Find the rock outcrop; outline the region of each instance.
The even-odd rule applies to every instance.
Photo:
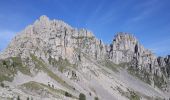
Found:
[[[47,65],[51,68],[51,66],[65,66],[65,67],[69,66],[73,66],[83,67],[83,71],[88,73],[89,66],[91,69],[95,69],[96,63],[92,67],[91,62],[97,62],[108,61],[117,65],[122,65],[133,75],[137,76],[138,78],[151,85],[167,91],[168,91],[167,86],[168,80],[170,76],[170,56],[164,57],[158,57],[148,50],[144,48],[134,36],[130,34],[121,32],[117,34],[110,45],[105,44],[94,36],[93,33],[85,29],[78,29],[74,28],[60,20],[51,20],[45,16],[41,16],[39,20],[35,21],[33,25],[28,26],[25,30],[19,33],[11,42],[8,46],[6,50],[0,55],[0,59],[8,59],[12,57],[20,57],[20,62],[23,61],[25,66],[31,66],[37,67],[36,63],[32,61],[34,60],[44,66],[41,61],[38,61],[38,59],[42,60]],[[76,82],[82,80],[79,77],[80,73],[74,69],[68,70],[63,72],[63,68],[57,68],[62,72],[68,77],[74,79]],[[97,72],[93,71],[96,76],[101,76]],[[36,74],[33,68],[31,71]],[[84,57],[88,57],[89,61]],[[17,73],[16,69],[14,73]],[[79,75],[76,74],[79,73]]]
[[[28,26],[25,30],[18,34],[12,41],[6,50],[1,57],[6,58],[12,56],[16,56],[20,55],[23,59],[24,58],[28,57],[30,53],[34,54],[39,57],[46,61],[51,57],[57,60],[61,57],[63,59],[67,59],[73,64],[77,63],[77,62],[81,61],[81,57],[84,53],[85,54],[89,55],[97,60],[108,59],[115,63],[116,64],[127,63],[131,63],[130,67],[131,66],[138,69],[143,71],[147,73],[151,73],[151,75],[147,76],[149,81],[154,80],[153,78],[154,74],[159,75],[157,76],[161,77],[163,76],[164,80],[166,80],[165,78],[169,76],[169,56],[166,58],[159,57],[157,58],[152,52],[147,49],[145,49],[133,35],[126,33],[118,33],[113,40],[113,41],[110,45],[110,46],[105,45],[101,40],[95,38],[95,37],[92,32],[89,31],[84,29],[77,29],[73,28],[67,24],[62,21],[58,20],[49,20],[49,18],[45,16],[41,16],[39,20],[35,21],[36,22],[32,25]]]
[[[64,59],[66,58],[73,63],[74,63],[78,60],[79,62],[81,59],[82,52],[91,55],[93,58],[98,59],[102,59],[106,55],[104,43],[100,40],[96,39],[93,34],[89,31],[84,29],[80,29],[80,30],[73,28],[67,24],[61,21],[57,20],[49,20],[49,18],[45,16],[41,16],[39,20],[38,20],[32,25],[28,27],[14,38],[6,50],[3,54],[3,58],[5,57],[21,55],[23,58],[30,55],[29,54],[29,53],[33,53],[45,60],[46,57],[47,59],[50,55],[51,56],[57,60],[60,56]]]
[[[126,33],[118,33],[107,51],[109,54],[109,59],[115,63],[118,64],[124,63],[128,63],[129,69],[135,71],[132,73],[135,73],[143,80],[150,84],[158,86],[164,88],[162,87],[166,88],[166,84],[169,77],[169,56],[165,58],[161,57],[157,57],[150,51],[142,46],[134,36]],[[159,83],[157,83],[157,81],[162,81]]]

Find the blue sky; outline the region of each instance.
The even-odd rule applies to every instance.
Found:
[[[19,32],[24,29],[27,25],[31,24],[42,15],[47,15],[51,19],[59,19],[64,21],[74,27],[81,28],[85,28],[92,31],[96,36],[97,38],[102,39],[105,43],[109,44],[112,40],[117,32],[126,32],[134,34],[145,47],[151,50],[158,55],[164,56],[170,53],[170,1],[168,0],[1,0],[0,3],[0,49],[1,51],[8,45],[10,40],[15,36],[17,32]]]

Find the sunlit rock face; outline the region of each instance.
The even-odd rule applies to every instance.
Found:
[[[107,51],[109,56],[108,58],[112,61],[117,64],[125,63],[129,63],[129,66],[136,71],[138,71],[135,73],[137,73],[142,77],[140,78],[144,77],[144,81],[145,79],[149,80],[149,83],[153,85],[154,85],[155,82],[152,81],[158,80],[155,77],[155,75],[161,77],[164,81],[164,83],[166,83],[168,78],[169,72],[169,56],[165,58],[161,57],[156,57],[152,52],[147,49],[144,48],[133,35],[126,33],[118,33],[115,37],[110,45],[109,47],[108,45]],[[148,74],[146,77],[148,78],[145,78],[145,76],[147,74]]]
[[[77,59],[82,55],[79,51],[86,53],[97,59],[103,59],[106,54],[105,46],[102,41],[95,38],[92,32],[89,31],[84,29],[77,29],[73,28],[67,24],[62,21],[58,20],[49,20],[49,18],[45,16],[41,16],[39,20],[35,21],[36,22],[32,25],[28,26],[25,30],[18,34],[12,41],[6,50],[4,54],[4,57],[6,54],[6,57],[11,56],[22,55],[22,58],[30,54],[28,53],[34,53],[44,59],[49,56],[51,56],[56,59],[58,59],[58,57],[66,58],[70,60],[72,62],[76,62]]]
[[[15,37],[8,46],[5,51],[0,54],[0,61],[11,57],[22,57],[19,61],[30,68],[33,75],[37,75],[38,71],[34,69],[38,66],[33,60],[39,59],[38,63],[47,67],[50,71],[54,72],[56,66],[62,73],[58,74],[56,70],[56,74],[60,76],[64,75],[69,79],[73,80],[74,84],[80,83],[77,87],[79,90],[79,92],[91,92],[96,95],[92,87],[98,88],[100,85],[104,87],[103,91],[108,90],[112,94],[113,90],[117,90],[117,85],[123,84],[122,80],[113,80],[112,76],[105,73],[110,73],[103,69],[107,66],[112,68],[114,64],[120,67],[121,64],[123,64],[125,69],[132,74],[138,76],[142,80],[153,86],[156,86],[167,91],[168,89],[167,87],[168,79],[170,76],[170,56],[165,57],[158,57],[148,50],[144,48],[134,36],[128,33],[121,32],[116,34],[111,44],[104,44],[101,40],[96,38],[93,33],[88,30],[84,29],[76,29],[62,21],[58,20],[51,20],[46,16],[42,16],[32,24],[34,25],[28,26]],[[39,73],[45,77],[49,75]],[[128,84],[125,84],[124,88],[128,88]],[[69,66],[69,68],[65,70],[64,68]],[[91,82],[95,82],[96,87]],[[116,89],[109,89],[114,87],[115,85]],[[101,62],[105,62],[104,66]],[[68,80],[65,78],[64,82]],[[111,84],[112,86],[108,86]],[[83,89],[86,88],[87,90]]]
[[[138,66],[139,70],[145,68],[147,72],[156,73],[160,76],[162,75],[160,71],[160,67],[162,69],[169,64],[168,59],[170,58],[157,58],[152,52],[147,49],[144,48],[133,35],[126,33],[121,32],[116,35],[112,42],[109,46],[104,44],[102,41],[96,38],[95,37],[92,32],[89,31],[84,29],[79,29],[73,28],[69,25],[59,20],[51,20],[46,16],[41,16],[40,19],[35,21],[33,25],[28,26],[25,30],[19,33],[12,41],[9,45],[5,52],[3,54],[4,57],[21,55],[22,58],[26,58],[30,54],[28,53],[32,53],[40,57],[46,61],[51,56],[52,58],[59,59],[59,57],[65,59],[67,58],[70,62],[75,63],[81,60],[81,56],[84,54],[90,55],[97,60],[108,59],[112,61],[117,64],[133,62],[132,66]],[[165,69],[166,74],[164,75],[168,76],[167,72],[169,73],[167,69],[169,68],[167,66]]]

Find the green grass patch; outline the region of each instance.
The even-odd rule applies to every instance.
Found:
[[[0,82],[5,81],[12,81],[14,77],[17,73],[18,71],[22,72],[22,73],[27,75],[31,75],[30,70],[28,67],[23,65],[22,62],[21,57],[9,57],[11,58],[7,58],[5,59],[0,61],[0,71],[1,69],[0,76]]]
[[[60,57],[59,58],[58,62],[55,58],[52,58],[51,55],[48,59],[49,63],[53,66],[55,67],[55,66],[59,68],[57,69],[61,72],[63,72],[63,71],[71,68],[75,68],[77,66],[75,64],[71,64],[67,59],[64,59]]]
[[[27,89],[34,90],[38,90],[43,89],[43,86],[40,84],[36,82],[30,81],[32,82],[25,83],[20,86],[22,86],[26,88]]]
[[[62,85],[70,89],[74,90],[74,87],[73,87],[68,84],[62,79],[57,75],[52,72],[52,71],[48,69],[48,67],[42,60],[37,58],[35,55],[32,54],[30,55],[32,59],[36,64],[37,62],[36,67],[37,67],[47,73],[48,75],[49,76],[53,79],[55,80]]]
[[[46,92],[51,94],[55,96],[66,95],[67,93],[67,97],[76,98],[78,98],[69,93],[65,91],[60,89],[56,89],[44,84],[32,81],[31,82],[25,83],[21,85],[21,87],[25,87],[27,89],[31,91],[46,90]]]
[[[120,66],[118,67],[125,68],[129,66],[129,63],[121,63],[117,65]]]
[[[30,68],[29,70],[28,66],[23,65],[22,62],[21,57],[13,57],[11,58],[13,62],[13,66],[17,68],[18,70],[24,74],[29,75],[31,75]]]
[[[103,60],[105,61],[100,61],[101,64],[106,67],[110,69],[115,72],[120,72],[118,71],[119,65],[116,64],[109,60]]]
[[[0,82],[7,81],[8,81],[12,82],[13,78],[14,77],[11,77],[0,74]]]

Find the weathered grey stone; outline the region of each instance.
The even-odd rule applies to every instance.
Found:
[[[13,39],[4,52],[0,55],[0,59],[16,56],[21,56],[21,58],[26,58],[33,54],[40,58],[49,63],[48,61],[49,57],[59,61],[59,58],[66,59],[72,64],[78,65],[79,62],[83,62],[83,64],[87,64],[86,63],[83,58],[84,55],[88,55],[89,59],[93,58],[97,61],[104,60],[109,60],[116,64],[127,63],[131,63],[128,65],[134,69],[137,69],[139,74],[144,76],[144,74],[149,73],[148,79],[154,84],[153,80],[155,75],[161,77],[166,81],[170,75],[170,56],[164,57],[166,58],[161,57],[157,57],[149,50],[144,48],[134,36],[127,33],[117,33],[117,34],[110,45],[105,44],[94,36],[93,33],[85,29],[78,29],[74,28],[60,20],[51,20],[46,16],[41,16],[39,20],[35,21],[33,25],[28,26],[25,30],[21,32]],[[69,73],[68,77],[77,77],[77,72],[68,72]],[[33,65],[30,61],[30,65],[33,66]]]

